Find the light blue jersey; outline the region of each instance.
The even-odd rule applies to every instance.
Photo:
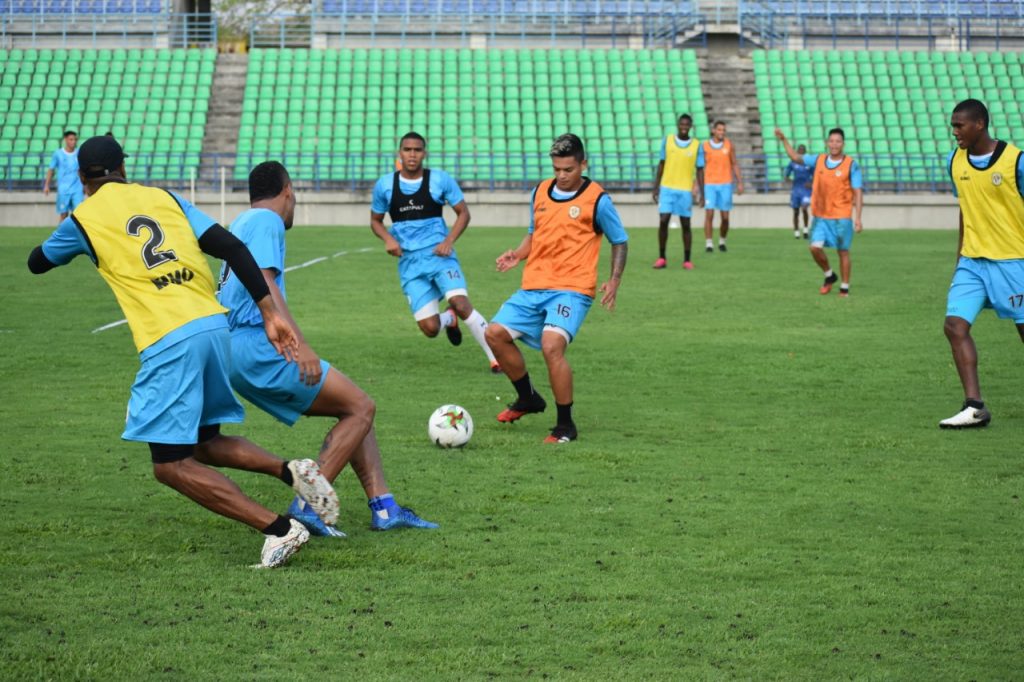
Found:
[[[230,231],[247,246],[259,268],[275,271],[275,282],[281,293],[285,296],[284,265],[286,251],[284,222],[278,214],[268,209],[254,208],[242,213],[230,226]],[[221,268],[220,287],[217,296],[221,304],[229,309],[228,318],[229,325],[232,330],[247,326],[262,328],[263,320],[258,308],[247,290],[237,276],[232,275],[226,262]]]
[[[861,170],[858,163],[854,160],[851,164],[850,173],[850,184],[852,189],[862,189],[863,183]],[[803,164],[812,168],[812,174],[820,155],[816,154],[803,155]],[[843,162],[844,158],[837,161],[833,161],[824,154],[826,168],[830,169],[835,169]]]
[[[82,192],[82,187],[79,175],[78,148],[74,152],[68,153],[63,147],[53,153],[49,166],[50,169],[55,171],[58,193],[68,195]]]
[[[398,242],[403,251],[413,251],[436,246],[448,236],[448,228],[443,218],[428,218],[419,220],[410,220],[391,225],[389,232]],[[443,171],[431,169],[429,191],[432,198],[439,204],[447,203],[453,207],[464,200],[463,193],[453,178]],[[374,188],[371,209],[373,213],[387,214],[391,205],[394,174],[389,173],[378,180]],[[421,186],[423,178],[416,180],[407,180],[399,176],[400,190],[403,195],[413,196]]]

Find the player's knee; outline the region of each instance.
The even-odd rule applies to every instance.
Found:
[[[542,338],[541,345],[542,354],[547,362],[563,359],[566,346],[566,341],[559,336],[551,335],[546,335]]]
[[[157,481],[169,487],[176,489],[180,484],[183,478],[183,464],[181,460],[170,462],[153,462],[153,474]]]
[[[494,349],[506,344],[511,343],[511,338],[506,329],[500,324],[490,323],[485,330],[485,339],[489,346]]]
[[[418,326],[424,335],[431,338],[436,337],[440,331],[439,319],[436,317],[418,321]]]
[[[967,336],[970,326],[967,321],[957,317],[951,316],[945,318],[943,329],[946,337],[952,341],[958,341],[963,339]]]
[[[460,319],[466,319],[472,314],[473,308],[467,296],[454,296],[448,301]]]

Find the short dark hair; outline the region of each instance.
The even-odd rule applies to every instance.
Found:
[[[717,120],[713,122],[711,127],[714,128],[720,125],[724,126],[727,124],[723,121],[721,120]]]
[[[403,136],[400,140],[400,148],[405,141],[410,139],[417,140],[423,143],[424,147],[426,146],[426,141],[424,137],[418,133],[414,131],[410,131]]]
[[[691,115],[687,113],[682,113],[684,114],[679,115],[677,119],[677,122],[685,119],[690,121],[692,124],[693,120],[693,119]]]
[[[249,197],[251,203],[262,200],[271,199],[278,196],[290,182],[290,177],[284,166],[276,161],[266,161],[257,165],[249,174]]]
[[[550,149],[549,156],[555,158],[573,157],[578,162],[582,162],[586,157],[584,145],[581,139],[573,133],[566,133],[556,138]]]
[[[845,134],[842,128],[837,127],[829,130],[827,137],[831,137],[834,134],[838,134],[845,142]]]
[[[983,127],[987,128],[989,124],[989,112],[986,106],[980,100],[974,99],[967,99],[958,103],[953,110],[953,113],[962,113],[968,116],[972,120],[982,122]]]
[[[73,130],[69,129],[63,132],[63,138],[67,138],[69,136],[73,135],[77,137],[77,132]]]
[[[107,131],[105,134],[105,135],[110,137],[114,137],[114,135],[112,131]]]

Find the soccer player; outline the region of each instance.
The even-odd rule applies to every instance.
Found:
[[[801,210],[803,215],[803,238],[808,239],[809,215],[813,175],[813,168],[802,163],[791,160],[785,170],[785,177],[792,180],[790,203],[793,213],[794,238],[799,239],[801,235],[799,221]],[[800,144],[797,148],[797,153],[802,157],[806,155],[806,145]]]
[[[989,112],[983,103],[974,98],[957,103],[951,115],[951,128],[958,148],[949,155],[949,172],[960,209],[957,263],[948,294],[944,331],[949,341],[965,399],[961,411],[940,423],[940,428],[955,429],[987,426],[992,416],[982,400],[977,368],[977,351],[971,333],[972,324],[983,308],[991,306],[999,317],[1013,319],[1020,337],[1024,341],[1024,153],[1012,144],[992,138],[988,130]]]
[[[726,239],[730,225],[729,220],[733,202],[733,187],[735,182],[737,195],[743,195],[743,182],[741,172],[732,143],[725,137],[726,129],[725,123],[719,120],[714,122],[712,129],[712,138],[703,143],[704,169],[704,200],[705,214],[704,231],[706,252],[713,252],[713,227],[715,210],[720,211],[719,251],[727,252]]]
[[[705,162],[703,148],[699,140],[689,138],[693,123],[690,114],[682,114],[677,120],[677,134],[665,136],[661,143],[659,162],[654,183],[653,200],[659,207],[659,256],[653,265],[653,269],[663,269],[667,266],[666,251],[669,224],[673,215],[679,215],[684,247],[684,257],[683,268],[689,270],[693,269],[691,258],[692,235],[691,230],[692,205],[703,205],[704,166]]]
[[[371,212],[371,230],[384,242],[387,253],[398,258],[399,278],[415,320],[425,336],[433,338],[444,328],[451,345],[461,345],[462,334],[458,327],[458,319],[462,319],[487,356],[492,373],[500,373],[501,369],[485,340],[486,319],[474,309],[468,297],[467,285],[453,245],[469,225],[470,213],[458,184],[445,171],[426,169],[423,164],[426,156],[425,139],[416,132],[409,132],[401,139],[399,151],[401,169],[379,179],[374,188]],[[450,232],[442,215],[444,203],[451,205],[457,216]],[[448,300],[449,308],[441,314],[438,303],[441,298]],[[392,223],[390,232],[384,224],[384,213],[390,214]]]
[[[149,443],[155,479],[212,511],[260,530],[266,535],[260,564],[269,568],[282,564],[310,538],[302,524],[268,510],[242,493],[235,483],[212,467],[230,467],[272,475],[296,489],[329,524],[337,518],[338,504],[334,491],[311,459],[286,462],[244,439],[220,434],[220,424],[242,421],[244,411],[233,395],[228,377],[229,323],[214,295],[214,281],[204,253],[226,260],[261,311],[264,333],[277,352],[292,360],[299,346],[294,331],[275,303],[256,263],[241,241],[176,194],[127,182],[122,148],[112,137],[102,136],[86,140],[79,153],[80,175],[89,197],[29,256],[28,267],[35,274],[44,273],[85,253],[112,289],[127,318],[142,365],[131,390],[124,439]]]
[[[824,273],[824,282],[818,292],[823,295],[828,294],[839,277],[831,269],[824,247],[836,248],[839,256],[841,277],[839,297],[849,297],[851,262],[849,253],[854,234],[862,231],[861,219],[863,206],[862,177],[859,166],[855,160],[843,153],[845,138],[842,128],[834,128],[829,131],[827,139],[828,154],[802,156],[790,144],[781,130],[776,127],[775,135],[782,143],[791,160],[814,168],[811,211],[814,217],[811,228],[810,249],[812,257]]]
[[[57,189],[56,210],[60,217],[61,222],[84,200],[82,183],[79,177],[79,166],[77,146],[77,133],[72,130],[65,130],[63,136],[63,146],[54,152],[45,176],[43,190],[44,196],[48,196],[50,192],[50,185],[56,173],[57,181]]]
[[[434,528],[438,525],[422,520],[412,511],[397,504],[387,486],[373,427],[375,405],[372,399],[348,378],[319,357],[310,346],[292,317],[286,301],[284,276],[285,234],[293,225],[296,197],[288,172],[279,162],[269,161],[257,165],[249,175],[250,207],[231,224],[231,233],[241,240],[253,255],[275,305],[295,331],[298,338],[297,363],[290,363],[279,355],[263,333],[264,320],[260,309],[254,304],[242,280],[225,264],[222,268],[218,298],[229,310],[228,319],[231,330],[231,384],[237,392],[254,404],[290,427],[301,415],[333,417],[338,421],[327,434],[320,451],[319,468],[328,481],[333,482],[346,464],[350,462],[369,499],[372,530],[387,530],[404,527]],[[313,535],[345,537],[342,531],[323,522],[301,497],[295,497],[287,513],[305,525]]]
[[[527,414],[544,412],[547,403],[533,387],[521,352],[514,342],[517,338],[543,353],[557,409],[557,422],[544,443],[566,443],[577,439],[577,429],[572,417],[573,397],[573,374],[565,356],[568,345],[576,337],[596,294],[597,271],[602,235],[612,244],[611,278],[600,287],[602,305],[613,311],[627,256],[627,235],[611,199],[598,184],[583,175],[587,167],[584,145],[577,135],[565,134],[555,140],[550,151],[555,177],[541,182],[533,191],[531,222],[528,232],[519,246],[500,255],[496,261],[498,271],[503,272],[526,260],[521,288],[504,303],[488,327],[487,340],[517,392],[517,399],[498,415],[498,422],[511,423]]]

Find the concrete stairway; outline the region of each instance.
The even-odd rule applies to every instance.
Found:
[[[753,62],[749,56],[710,51],[698,57],[705,103],[709,124],[721,119],[727,126],[727,136],[733,143],[742,168],[745,182],[751,187],[747,191],[753,191],[759,181],[764,179],[764,168],[762,160],[753,161],[748,155],[763,153],[762,133],[753,70]],[[709,137],[709,131],[697,131],[699,137]]]
[[[248,55],[221,53],[217,58],[211,93],[210,104],[203,143],[203,157],[199,174],[201,182],[219,186],[218,161],[211,155],[219,153],[219,164],[227,167],[228,186],[231,185],[239,135],[239,129],[248,64]]]

